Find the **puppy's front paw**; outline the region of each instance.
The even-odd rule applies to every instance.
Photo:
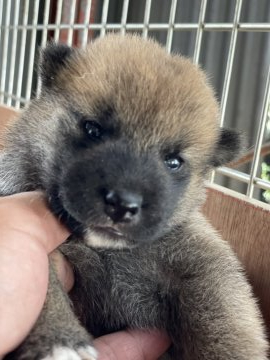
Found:
[[[49,355],[41,359],[42,360],[97,360],[97,351],[92,346],[88,345],[89,346],[82,346],[75,349],[64,346],[55,346],[52,351],[51,355]]]

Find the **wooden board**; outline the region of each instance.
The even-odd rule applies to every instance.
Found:
[[[219,231],[223,238],[229,242],[237,254],[240,260],[243,264],[257,297],[270,333],[270,206],[253,200],[248,200],[242,195],[216,185],[212,185],[208,187],[208,197],[203,209],[204,213],[215,228]]]

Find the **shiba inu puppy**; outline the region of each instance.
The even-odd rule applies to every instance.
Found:
[[[188,60],[177,55],[170,55],[155,42],[134,36],[109,35],[92,43],[85,50],[72,49],[63,45],[50,44],[42,53],[40,68],[42,83],[41,95],[31,103],[9,130],[5,138],[5,149],[0,156],[0,190],[2,195],[39,189],[46,193],[50,208],[71,229],[73,236],[60,248],[74,267],[75,285],[70,294],[72,305],[59,284],[52,267],[47,300],[36,325],[23,344],[6,358],[23,360],[97,359],[98,355],[92,345],[91,338],[125,328],[162,329],[168,332],[173,344],[167,356],[176,360],[267,360],[267,347],[261,317],[249,286],[238,261],[227,243],[220,238],[204,218],[200,209],[205,197],[204,180],[212,169],[232,160],[239,153],[241,146],[240,136],[235,131],[218,128],[218,108],[216,100],[203,72]]]

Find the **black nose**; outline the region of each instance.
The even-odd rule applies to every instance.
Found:
[[[139,217],[142,204],[142,196],[138,194],[126,191],[116,191],[110,190],[112,191],[106,191],[104,198],[105,206],[105,211],[108,216],[115,222],[132,222],[137,221]]]

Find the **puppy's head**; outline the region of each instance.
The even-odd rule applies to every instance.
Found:
[[[2,167],[5,171],[6,180],[0,180],[0,187],[8,188],[7,181],[13,182],[10,192],[40,188],[46,191],[52,208],[74,231],[82,232],[87,243],[94,246],[123,246],[152,241],[162,235],[174,221],[185,221],[190,213],[203,201],[203,180],[211,168],[232,160],[239,149],[238,135],[228,130],[219,130],[217,123],[218,109],[215,99],[202,71],[182,57],[168,54],[156,42],[143,40],[138,37],[123,37],[112,35],[96,41],[84,50],[73,50],[65,46],[51,44],[43,51],[40,68],[43,86],[40,98],[32,102],[29,107],[7,136],[6,153],[2,160]],[[20,175],[15,176],[16,169],[20,169]],[[8,165],[13,167],[13,172],[7,169]]]

